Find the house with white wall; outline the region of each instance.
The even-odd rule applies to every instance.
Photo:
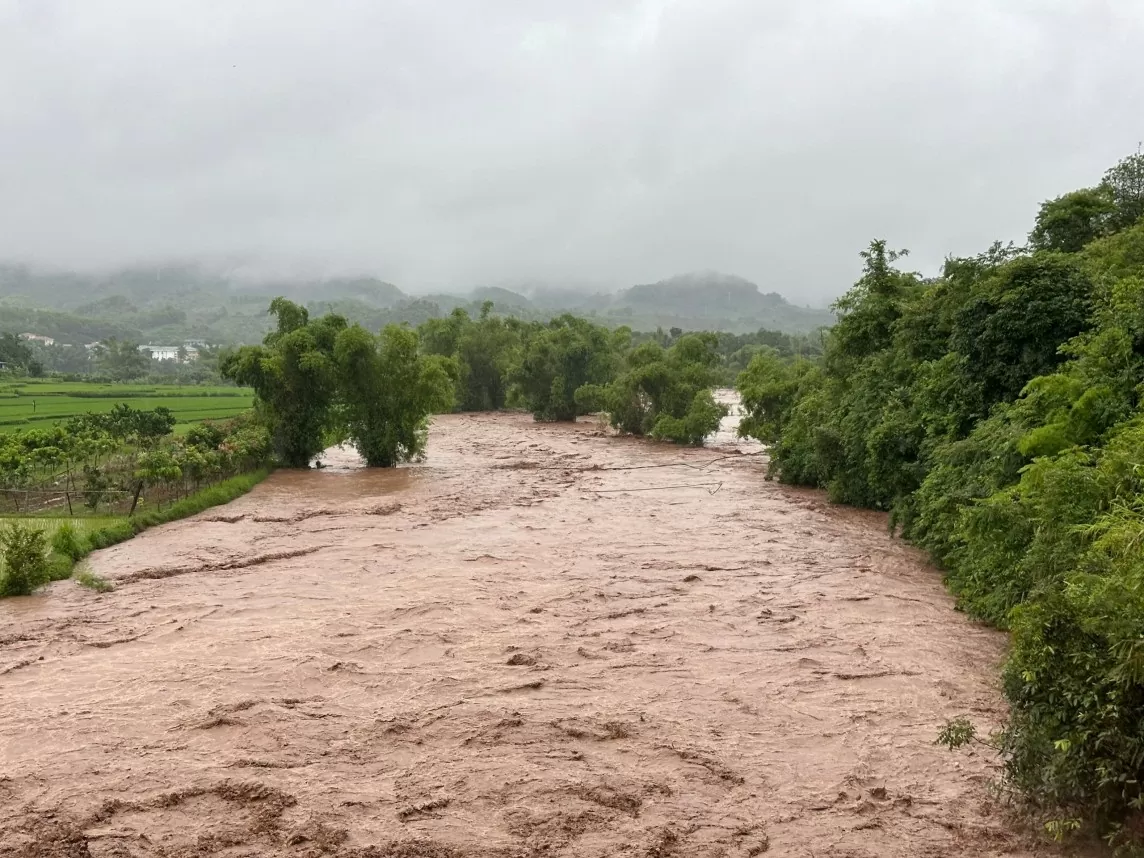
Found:
[[[140,351],[148,353],[151,359],[159,361],[170,360],[179,360],[179,354],[180,346],[171,346],[153,345],[149,344],[138,347]]]
[[[185,357],[184,363],[198,360],[199,352],[196,347],[165,345],[158,345],[146,344],[138,347],[141,352],[148,353],[153,360],[160,361],[173,360],[178,362],[181,350]]]
[[[19,338],[26,341],[37,343],[44,346],[51,346],[55,344],[55,340],[50,337],[28,332],[26,332],[19,335]]]

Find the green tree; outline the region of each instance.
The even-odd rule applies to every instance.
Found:
[[[619,362],[616,342],[607,330],[584,319],[565,314],[544,325],[535,325],[527,334],[520,361],[513,371],[512,376],[528,409],[539,421],[567,421],[587,412],[586,406],[576,400],[576,391],[585,385],[605,385],[615,377]]]
[[[137,343],[111,337],[101,342],[96,349],[96,360],[98,368],[112,379],[118,381],[127,381],[145,376],[151,370],[151,360],[147,353],[141,351]]]
[[[153,487],[176,482],[182,478],[182,471],[176,458],[173,453],[167,450],[154,450],[143,453],[139,458],[136,465],[135,476],[147,486]]]
[[[277,319],[276,329],[265,337],[262,346],[246,346],[220,360],[220,370],[225,377],[255,389],[257,410],[269,428],[274,451],[281,462],[290,467],[307,467],[312,459],[326,447],[326,433],[331,425],[331,410],[337,389],[337,376],[333,360],[334,345],[338,335],[346,329],[346,321],[339,316],[327,315],[311,323],[306,309],[283,298],[275,298],[269,310]]]
[[[84,483],[84,505],[94,513],[98,510],[100,503],[107,499],[110,491],[113,487],[113,482],[103,469],[95,465],[85,464],[83,469]]]
[[[458,339],[455,357],[458,365],[461,396],[459,404],[462,410],[472,411],[500,410],[506,406],[510,372],[519,360],[522,338],[522,327],[518,321],[491,316],[492,302],[485,302],[479,320],[463,328]]]
[[[418,456],[424,449],[428,419],[432,413],[451,409],[453,402],[453,384],[441,358],[419,354],[417,333],[391,324],[378,337],[355,325],[340,332],[335,343],[334,358],[338,386],[342,401],[340,412],[347,435],[371,467],[390,467]]]
[[[728,413],[728,408],[715,400],[713,393],[710,389],[697,390],[687,409],[679,416],[668,414],[661,414],[656,421],[650,433],[653,438],[694,446],[702,446],[705,440],[718,429],[722,420]]]
[[[712,390],[718,378],[719,355],[716,350],[718,339],[714,333],[680,335],[669,349],[665,349],[655,341],[644,342],[627,355],[625,371],[607,385],[583,385],[575,394],[582,408],[601,408],[607,411],[613,425],[624,432],[701,446],[704,439],[716,430],[728,410],[714,401]]]
[[[761,351],[757,353],[736,381],[744,414],[739,426],[739,436],[756,438],[765,443],[772,444],[781,440],[792,410],[797,401],[801,377],[811,368],[809,361],[792,362],[783,359],[772,349],[761,347]]]
[[[827,363],[842,369],[848,363],[871,355],[890,346],[895,324],[902,314],[903,302],[907,292],[919,284],[916,275],[906,274],[895,268],[893,263],[909,254],[907,250],[889,251],[886,240],[873,240],[867,249],[860,254],[864,262],[863,274],[854,287],[835,303],[834,308],[839,316],[839,322],[832,330],[826,357]]]
[[[176,423],[176,419],[173,413],[166,407],[160,406],[150,411],[136,411],[132,414],[131,437],[139,446],[145,449],[154,449],[161,439],[171,434]]]
[[[1061,345],[1086,327],[1090,313],[1093,284],[1077,260],[1064,254],[1039,253],[1032,256],[1017,258],[997,268],[993,274],[982,280],[956,314],[950,341],[951,348],[966,357],[966,383],[979,386],[986,409],[999,401],[1014,399],[1029,380],[1052,369],[1064,360],[1058,351]]]
[[[1074,191],[1042,204],[1029,240],[1032,247],[1041,250],[1054,250],[1068,253],[1077,252],[1090,242],[1104,234],[1109,228],[1110,216],[1116,209],[1107,188],[1093,188]]]
[[[1,333],[0,338],[0,363],[6,364],[11,368],[27,368],[33,361],[33,352],[15,333]]]
[[[1113,211],[1110,217],[1110,228],[1115,231],[1128,228],[1136,224],[1144,215],[1144,152],[1138,152],[1121,160],[1106,172],[1101,186],[1110,196],[1113,207]]]
[[[451,358],[455,362],[456,392],[455,401],[458,409],[464,411],[490,411],[506,408],[510,387],[509,376],[514,366],[519,363],[524,327],[519,321],[492,316],[493,302],[484,301],[478,320],[473,320],[464,309],[458,308],[447,318],[429,320],[419,327],[423,353]]]

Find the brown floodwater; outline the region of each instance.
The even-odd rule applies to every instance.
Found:
[[[442,416],[433,423],[426,462],[394,470],[364,470],[350,450],[328,451],[320,471],[278,472],[246,497],[92,556],[89,567],[117,585],[105,596],[63,581],[30,598],[0,601],[0,856],[321,856],[471,858],[498,856],[890,856],[1033,855],[1038,851],[989,796],[996,763],[986,754],[934,746],[941,724],[964,713],[987,729],[1004,714],[996,678],[1005,638],[956,614],[936,572],[913,550],[888,536],[882,516],[827,506],[820,494],[766,482],[764,453],[733,438],[733,415],[709,449],[693,450],[610,436],[600,424],[539,425],[518,414]]]

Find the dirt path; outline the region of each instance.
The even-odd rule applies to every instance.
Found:
[[[763,457],[723,449],[687,450],[605,437],[596,425],[541,426],[517,415],[458,415],[435,422],[427,464],[397,471],[280,472],[242,500],[98,554],[91,564],[119,588],[102,597],[66,581],[33,598],[0,602],[0,856],[320,856],[471,858],[482,856],[885,856],[1033,854],[989,804],[989,760],[933,746],[940,724],[958,714],[995,721],[1001,708],[994,678],[1004,639],[956,614],[935,573],[886,533],[881,517],[827,507],[819,496],[765,483]]]

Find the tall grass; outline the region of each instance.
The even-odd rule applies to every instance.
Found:
[[[91,516],[44,515],[0,515],[0,527],[13,524],[31,528],[43,532],[47,540],[52,540],[60,529],[71,527],[81,539],[94,531],[120,523],[124,517],[107,515]]]

